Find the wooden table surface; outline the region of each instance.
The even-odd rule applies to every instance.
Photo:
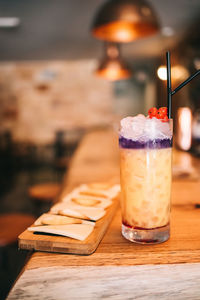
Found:
[[[7,299],[46,299],[147,299],[200,299],[200,209],[195,209],[195,204],[200,202],[200,181],[196,178],[192,180],[181,179],[173,181],[172,192],[172,203],[171,236],[170,240],[162,244],[156,245],[138,245],[125,240],[121,235],[121,222],[120,211],[118,211],[96,252],[89,256],[84,256],[37,252],[32,255],[10,293]],[[89,133],[83,139],[72,161],[70,169],[64,181],[63,188],[63,194],[79,183],[113,179],[114,183],[119,181],[119,169],[117,145],[117,138],[113,132],[104,130]],[[185,161],[191,160],[196,167],[200,165],[199,159],[192,159],[188,153],[176,154],[175,159],[180,159],[181,154]]]

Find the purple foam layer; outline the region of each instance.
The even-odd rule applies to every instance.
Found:
[[[168,148],[172,147],[172,139],[160,139],[150,140],[146,142],[136,141],[130,140],[132,139],[127,139],[121,136],[119,138],[119,143],[120,147],[124,148],[133,149],[142,149],[146,148],[153,149],[159,149]]]

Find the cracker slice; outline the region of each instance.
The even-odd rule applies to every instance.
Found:
[[[70,200],[76,204],[83,206],[85,206],[89,207],[97,205],[101,203],[101,201],[99,200],[86,198],[76,197],[77,198],[73,198]]]
[[[79,219],[77,219],[65,216],[54,215],[51,215],[47,216],[41,221],[43,225],[59,225],[76,224],[82,224],[82,221]]]
[[[98,190],[106,190],[110,189],[113,185],[109,183],[103,182],[98,182],[96,183],[90,183],[86,185],[91,189]]]
[[[73,209],[67,208],[63,209],[62,209],[58,211],[58,214],[62,216],[68,216],[74,218],[87,220],[91,220],[90,218],[85,215],[81,212]]]
[[[104,216],[106,212],[104,209],[95,207],[78,207],[74,208],[73,203],[71,207],[70,205],[68,208],[60,210],[59,213],[59,214],[67,216],[72,216],[86,220],[96,221],[103,217]]]
[[[55,215],[47,213],[46,213],[42,215],[35,221],[34,225],[36,226],[45,225],[59,225],[76,224],[82,224],[82,221],[79,219],[71,218],[71,217]]]
[[[91,191],[93,190],[83,190],[79,191],[80,196],[81,195],[88,196],[100,197],[103,198],[107,198],[107,196],[103,193],[100,191],[95,191],[97,190]]]

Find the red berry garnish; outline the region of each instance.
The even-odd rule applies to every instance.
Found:
[[[169,120],[167,115],[166,114],[162,120],[162,122],[168,122],[168,120]]]
[[[161,112],[158,111],[156,117],[158,119],[163,119],[165,115]]]
[[[160,107],[158,111],[163,114],[166,115],[167,115],[167,107],[161,107],[161,109]]]
[[[156,107],[153,107],[148,110],[148,114],[150,118],[156,117],[157,113],[157,111],[158,111]]]
[[[166,107],[163,107],[159,108],[159,109],[157,113],[157,118],[160,119],[164,119],[165,116],[167,116],[167,108]]]

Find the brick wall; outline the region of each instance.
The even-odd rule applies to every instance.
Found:
[[[57,131],[61,130],[66,131],[78,128],[85,129],[93,126],[104,125],[112,123],[114,117],[113,112],[113,89],[111,83],[98,78],[93,74],[96,64],[96,60],[78,60],[74,61],[31,62],[5,63],[0,64],[0,131],[10,130],[15,140],[35,143],[40,144],[52,142]]]

